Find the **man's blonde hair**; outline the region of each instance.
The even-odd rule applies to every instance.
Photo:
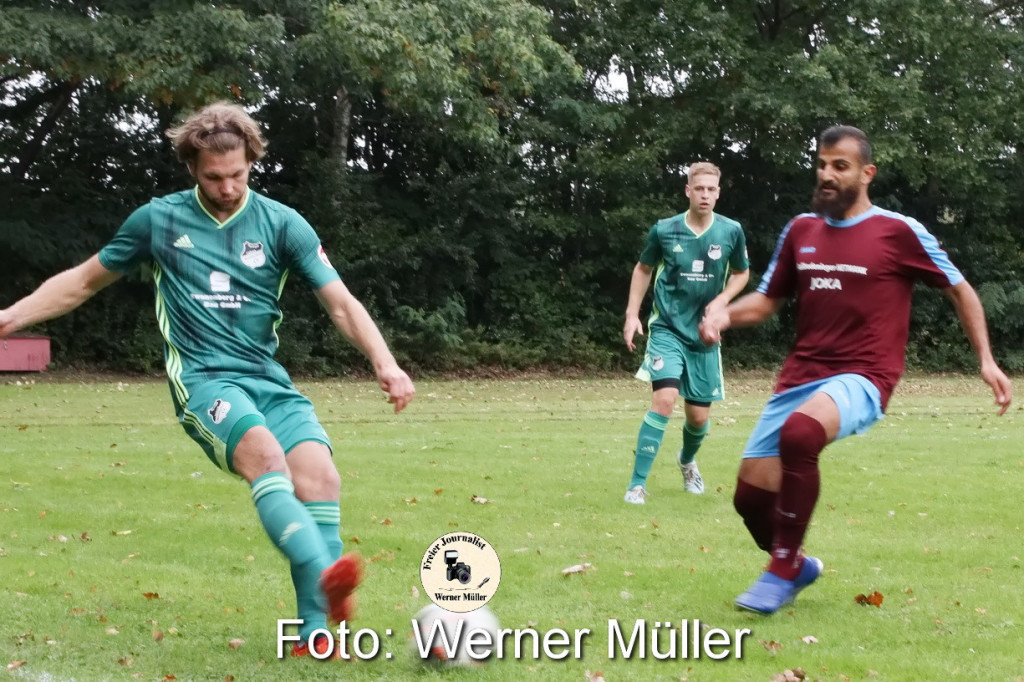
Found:
[[[687,172],[687,179],[688,183],[694,178],[700,175],[712,175],[719,178],[721,177],[721,170],[714,164],[707,162],[692,163]]]
[[[192,114],[180,125],[167,130],[166,135],[171,141],[179,159],[190,165],[194,164],[201,149],[220,154],[244,147],[247,159],[250,163],[259,159],[264,155],[267,142],[263,137],[256,121],[249,116],[241,106],[222,101],[205,106]]]

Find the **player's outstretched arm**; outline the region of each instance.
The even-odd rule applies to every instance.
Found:
[[[0,311],[0,338],[4,338],[17,331],[36,323],[59,317],[76,308],[104,288],[121,277],[119,273],[108,270],[100,263],[98,256],[94,255],[86,261],[75,267],[60,273],[48,279],[33,292],[7,308]]]
[[[651,282],[653,268],[639,262],[635,266],[632,274],[623,330],[623,337],[629,351],[635,350],[634,336],[638,335],[643,336],[643,325],[639,318],[640,307]]]
[[[327,311],[338,330],[369,359],[373,366],[380,386],[388,395],[388,401],[393,404],[395,413],[399,412],[413,399],[415,392],[413,383],[406,373],[399,367],[378,328],[363,305],[353,296],[341,281],[337,280],[326,285],[316,292],[317,297]]]
[[[1012,400],[1012,385],[1009,379],[997,365],[992,355],[983,306],[972,286],[965,280],[954,286],[948,288],[943,291],[951,300],[967,336],[979,359],[982,379],[992,388],[996,404],[1000,406],[997,415],[1004,415]]]
[[[724,307],[744,290],[749,280],[750,270],[748,269],[731,273],[727,282],[721,293],[712,300],[706,308],[705,312],[718,308]]]
[[[738,299],[726,307],[718,307],[708,310],[700,324],[698,330],[702,341],[709,346],[720,341],[722,332],[732,327],[741,327],[752,326],[762,323],[777,312],[784,303],[784,299],[770,298],[758,292],[753,292]]]

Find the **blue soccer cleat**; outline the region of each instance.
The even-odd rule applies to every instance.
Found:
[[[799,573],[793,581],[795,590],[792,596],[793,600],[801,590],[814,583],[820,576],[823,571],[823,562],[818,558],[809,556],[805,556],[804,561]]]
[[[763,573],[755,583],[735,600],[736,607],[764,614],[771,614],[794,601],[797,595],[805,588],[817,580],[823,569],[822,561],[814,557],[805,557],[801,570],[794,580],[787,580],[769,572]]]

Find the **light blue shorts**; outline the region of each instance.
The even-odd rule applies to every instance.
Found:
[[[840,417],[840,428],[835,440],[839,440],[855,433],[860,434],[865,432],[884,416],[881,406],[880,393],[872,383],[860,375],[847,373],[830,377],[790,388],[772,395],[761,414],[758,422],[749,438],[743,454],[743,458],[779,457],[779,434],[784,423],[795,410],[819,391],[831,397],[839,409]]]

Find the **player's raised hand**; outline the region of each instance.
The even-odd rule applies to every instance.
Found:
[[[378,381],[380,386],[388,395],[388,402],[394,405],[394,413],[398,413],[406,407],[415,395],[415,387],[408,375],[396,365],[378,370]]]
[[[1012,384],[1008,377],[1004,374],[1000,368],[994,364],[987,366],[982,366],[981,373],[983,379],[992,389],[995,399],[995,403],[1000,406],[997,415],[1000,416],[1006,412],[1012,401]]]
[[[635,350],[634,336],[644,336],[643,326],[638,317],[634,315],[627,315],[624,325],[623,332],[623,337],[628,349],[631,351]]]

